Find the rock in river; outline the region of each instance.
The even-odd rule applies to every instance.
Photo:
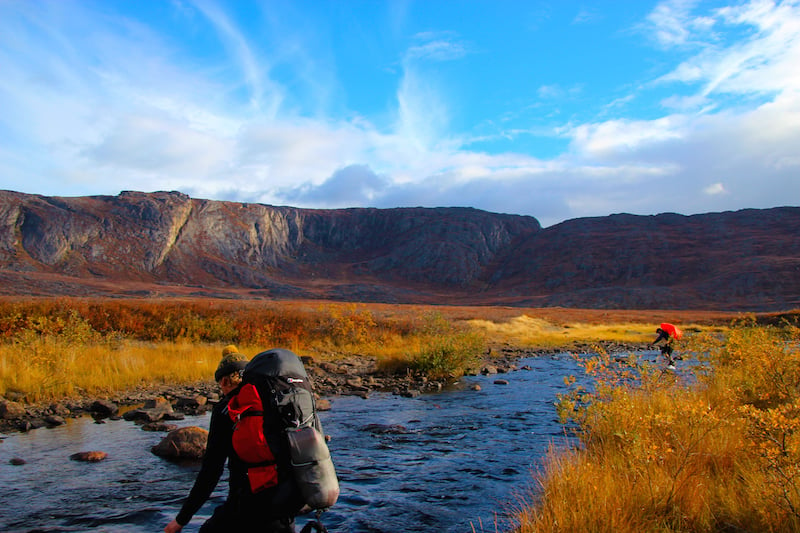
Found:
[[[151,448],[152,453],[158,456],[175,459],[201,459],[205,453],[207,443],[208,431],[196,426],[190,426],[173,430],[156,445]]]
[[[80,452],[70,455],[71,460],[86,462],[98,462],[104,460],[107,456],[107,452],[97,451],[88,451],[84,452]]]

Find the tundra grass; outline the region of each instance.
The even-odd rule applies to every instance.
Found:
[[[319,360],[334,360],[345,357],[373,357],[383,371],[420,373],[436,379],[457,376],[471,369],[496,346],[533,347],[565,346],[575,342],[591,343],[606,340],[638,342],[651,341],[660,312],[624,311],[614,313],[591,310],[561,309],[524,310],[505,307],[466,307],[366,304],[296,301],[164,300],[114,300],[67,298],[19,300],[0,299],[0,396],[12,392],[28,401],[39,401],[73,395],[124,390],[153,383],[191,383],[211,377],[222,347],[233,342],[248,356],[272,347],[284,347]],[[704,312],[693,315],[707,321],[714,316]],[[671,314],[676,318],[688,318],[686,312]]]
[[[486,342],[482,336],[432,310],[376,318],[367,307],[355,304],[319,304],[304,308],[281,309],[261,304],[251,306],[168,302],[163,305],[62,300],[0,306],[0,395],[38,402],[79,395],[92,395],[126,391],[133,388],[163,383],[180,384],[208,380],[213,374],[223,346],[234,342],[243,353],[251,356],[270,347],[284,347],[319,360],[334,360],[344,357],[374,357],[380,368],[390,372],[415,373],[437,379],[461,375],[486,352]]]
[[[737,326],[723,335],[698,335],[688,344],[702,359],[694,371],[694,379],[682,379],[634,359],[621,362],[604,354],[583,361],[587,372],[597,380],[591,390],[578,387],[560,398],[560,414],[576,431],[580,444],[571,448],[552,448],[535,480],[538,486],[530,501],[515,513],[518,533],[565,531],[612,531],[619,532],[680,531],[706,532],[729,531],[787,532],[800,530],[800,355],[797,328],[760,327],[752,323]]]

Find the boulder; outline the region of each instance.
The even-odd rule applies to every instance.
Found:
[[[50,405],[49,410],[50,414],[63,417],[72,414],[70,410],[67,406],[62,403],[54,403]]]
[[[325,399],[319,399],[317,400],[316,401],[316,410],[319,411],[327,411],[331,410],[331,403],[329,400]]]
[[[19,466],[24,465],[28,462],[23,459],[18,457],[13,457],[9,460],[9,464],[16,466]]]
[[[8,400],[0,400],[0,418],[7,420],[21,418],[26,415],[25,407],[20,403]]]
[[[172,405],[162,397],[147,400],[143,408],[136,409],[126,412],[123,416],[124,420],[145,423],[157,422],[167,418],[176,419],[172,417],[174,411]]]
[[[157,422],[163,419],[165,415],[164,411],[153,409],[135,409],[125,413],[123,416],[124,420],[129,421],[145,423]]]
[[[108,400],[102,399],[94,401],[90,406],[89,410],[93,416],[100,418],[106,418],[117,415],[119,411],[118,405]]]
[[[66,421],[62,416],[54,415],[48,415],[44,417],[44,421],[48,427],[54,427],[66,424]]]
[[[323,362],[318,366],[323,370],[328,373],[337,374],[343,373],[339,366],[333,363],[329,362]]]
[[[199,394],[192,396],[182,396],[177,399],[175,406],[180,409],[184,409],[195,410],[201,407],[206,405],[208,400],[205,396]]]
[[[368,390],[368,387],[364,386],[362,378],[358,376],[350,378],[345,381],[345,385],[351,389],[356,390]]]
[[[162,410],[166,412],[170,412],[173,410],[172,406],[169,401],[162,397],[158,397],[156,398],[145,400],[144,409],[155,409]]]
[[[107,453],[100,451],[87,451],[85,452],[80,452],[70,455],[70,459],[72,460],[84,462],[98,462],[103,460],[107,458]]]
[[[170,431],[159,443],[151,448],[151,452],[158,456],[173,459],[201,459],[205,453],[208,435],[208,431],[196,426],[188,426]]]

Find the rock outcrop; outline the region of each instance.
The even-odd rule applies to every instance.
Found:
[[[372,302],[477,304],[609,308],[671,308],[771,310],[800,307],[800,240],[794,235],[800,222],[800,209],[791,207],[685,216],[673,214],[650,216],[619,215],[571,220],[543,230],[533,217],[490,213],[468,208],[420,208],[319,210],[194,199],[178,192],[124,192],[117,196],[59,198],[0,191],[0,295],[146,296],[212,296],[246,298],[312,298]]]

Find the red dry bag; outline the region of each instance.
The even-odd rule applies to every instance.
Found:
[[[660,326],[661,329],[665,331],[671,336],[675,338],[676,340],[680,340],[683,334],[682,330],[681,330],[672,324],[668,323],[662,323]]]
[[[255,386],[249,383],[242,386],[239,392],[230,401],[228,405],[228,413],[234,423],[233,438],[233,446],[236,453],[244,462],[248,463],[248,473],[251,489],[254,493],[278,484],[278,476],[275,458],[267,442],[264,432],[264,407],[260,396]]]

